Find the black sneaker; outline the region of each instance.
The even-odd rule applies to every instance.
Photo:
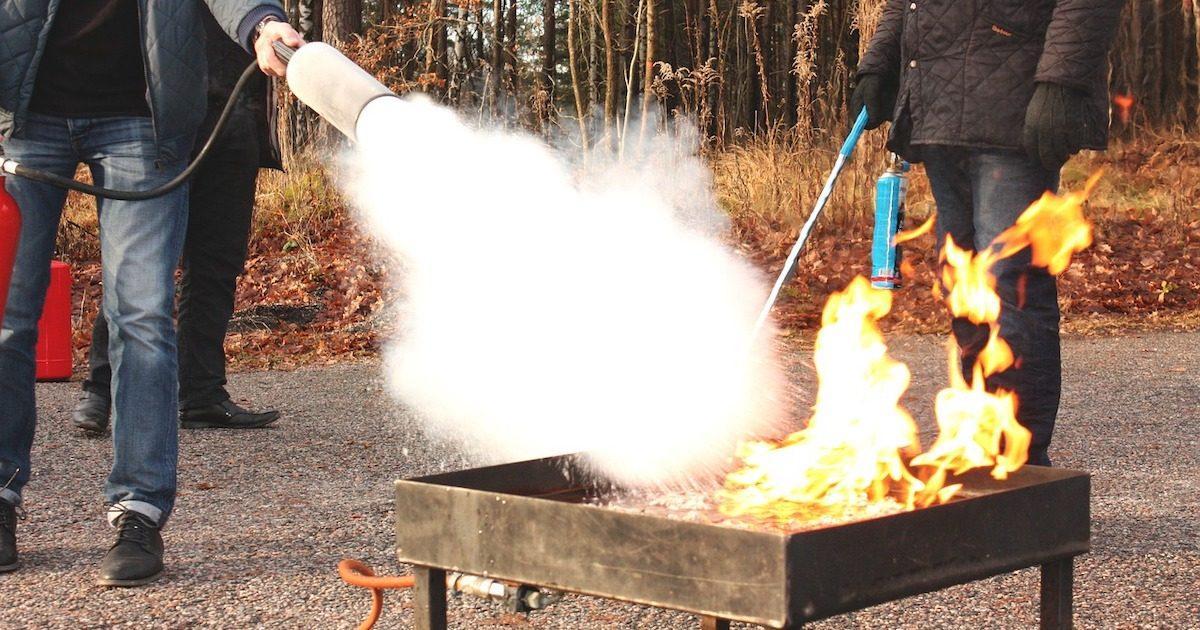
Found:
[[[103,435],[109,426],[111,414],[111,401],[109,397],[86,390],[73,411],[72,416],[74,425],[86,433],[94,435]]]
[[[227,400],[220,403],[198,408],[181,410],[180,415],[181,426],[186,429],[219,428],[257,428],[266,426],[276,421],[280,415],[279,411],[271,410],[263,412],[253,412],[240,407],[231,400]]]
[[[163,543],[157,524],[147,516],[135,511],[129,510],[120,515],[116,523],[117,531],[117,540],[104,557],[100,565],[99,578],[96,583],[101,586],[124,587],[143,585],[157,580],[163,571]]]
[[[19,508],[4,500],[0,500],[0,573],[13,571],[18,568],[19,563],[16,542],[16,530]]]

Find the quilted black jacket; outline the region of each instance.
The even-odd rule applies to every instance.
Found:
[[[1019,148],[1026,110],[1038,82],[1053,82],[1085,91],[1088,96],[1083,113],[1086,143],[1078,148],[1103,149],[1107,144],[1109,109],[1107,56],[1124,0],[888,0],[881,21],[859,66],[857,75],[878,74],[899,85],[888,148],[912,161],[920,161],[920,144],[940,144],[987,148]]]
[[[199,0],[138,0],[143,36],[143,51],[147,73],[147,95],[153,118],[156,137],[159,141],[194,133],[204,116],[206,107],[206,62]],[[0,0],[0,140],[12,132],[19,133],[33,91],[36,69],[60,0]],[[279,0],[204,0],[226,34],[247,46],[254,25],[265,15],[285,16]]]

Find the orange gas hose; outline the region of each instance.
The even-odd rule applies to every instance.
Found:
[[[370,589],[372,596],[372,606],[368,617],[358,626],[358,630],[371,630],[381,615],[383,606],[383,598],[382,589],[401,589],[414,587],[414,578],[410,576],[376,576],[371,568],[362,562],[357,560],[347,558],[340,561],[337,567],[339,575],[344,582],[351,585]]]

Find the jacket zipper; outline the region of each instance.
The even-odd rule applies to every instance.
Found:
[[[161,168],[161,146],[155,106],[150,76],[149,59],[145,47],[147,36],[146,15],[148,11],[146,4],[149,0],[138,0],[137,5],[139,17],[139,31],[140,35],[139,48],[143,63],[143,74],[146,87],[146,99],[150,114],[152,129],[154,138],[156,159],[155,164],[156,168]]]
[[[28,69],[22,80],[22,84],[19,89],[23,90],[28,89],[29,98],[23,99],[18,95],[16,106],[13,112],[11,135],[16,135],[22,128],[29,114],[29,104],[32,98],[38,67],[41,63],[41,59],[44,55],[50,32],[60,4],[59,0],[50,0],[47,6],[46,21],[38,35],[35,45],[34,55],[35,61]]]

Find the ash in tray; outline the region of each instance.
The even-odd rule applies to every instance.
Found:
[[[891,498],[874,501],[865,500],[835,513],[812,513],[780,518],[763,519],[747,515],[734,517],[728,516],[719,511],[715,495],[711,491],[694,490],[651,493],[626,491],[588,499],[588,503],[623,512],[652,515],[680,521],[717,525],[747,530],[792,533],[817,529],[885,516],[905,511],[904,504]]]

